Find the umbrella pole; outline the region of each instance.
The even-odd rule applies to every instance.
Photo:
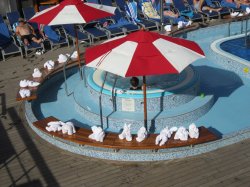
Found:
[[[143,88],[144,102],[144,126],[147,130],[147,103],[146,88],[146,78],[147,77],[143,76]]]
[[[81,69],[80,54],[79,46],[78,37],[77,27],[78,26],[74,25],[75,34],[76,38],[76,45],[78,57],[78,62],[79,68],[81,79],[83,79],[83,77]]]

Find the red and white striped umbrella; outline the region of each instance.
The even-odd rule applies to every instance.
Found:
[[[38,13],[32,17],[29,21],[30,22],[34,22],[47,25],[51,25],[72,24],[76,24],[87,23],[94,20],[114,15],[115,7],[108,6],[90,3],[84,3],[80,0],[64,0],[59,4],[52,7],[44,10]]]
[[[144,124],[147,129],[147,110],[146,87],[146,75],[171,74],[178,74],[193,62],[201,58],[205,58],[204,52],[202,50],[196,43],[188,40],[161,35],[155,32],[143,31],[138,31],[117,39],[114,38],[100,45],[88,48],[87,49],[85,55],[85,60],[87,66],[103,70],[123,77],[138,76],[143,76],[144,113]]]
[[[97,68],[123,77],[152,75],[165,74],[178,74],[190,64],[196,60],[205,57],[203,51],[195,42],[179,38],[175,38],[158,34],[158,33],[146,31],[137,31],[126,36],[115,39],[114,38],[100,45],[92,47],[86,49],[85,58],[87,66]]]

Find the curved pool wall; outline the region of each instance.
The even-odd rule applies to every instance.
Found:
[[[28,102],[25,102],[26,116],[28,122],[31,127],[36,133],[47,141],[61,148],[78,154],[105,159],[129,161],[145,161],[164,160],[176,158],[180,158],[199,154],[211,151],[221,147],[235,143],[245,139],[250,138],[250,128],[249,124],[250,118],[249,112],[250,100],[248,98],[250,94],[250,85],[249,80],[244,77],[249,78],[249,72],[243,72],[241,67],[238,70],[237,66],[232,66],[232,62],[225,59],[219,54],[214,52],[210,47],[211,43],[214,41],[228,36],[228,29],[227,24],[220,25],[202,29],[182,34],[183,38],[194,40],[202,47],[206,54],[207,58],[206,60],[202,60],[193,64],[200,74],[201,90],[205,95],[212,94],[215,96],[215,102],[213,106],[207,114],[194,121],[198,126],[203,125],[211,130],[221,135],[221,139],[213,142],[195,146],[160,150],[156,152],[140,150],[141,151],[131,150],[120,150],[118,153],[111,149],[104,149],[87,146],[81,146],[55,138],[42,132],[33,126],[32,123],[44,117],[52,115],[62,117],[59,119],[66,121],[73,119],[77,121],[81,119],[82,121],[81,125],[88,127],[89,120],[83,119],[76,114],[70,117],[68,116],[66,111],[54,111],[58,113],[46,112],[49,106],[43,106],[43,102],[39,104],[40,108],[34,112],[38,112],[35,116],[32,110],[36,104]],[[231,25],[231,35],[241,34],[242,31],[240,22],[233,22]],[[74,100],[73,96],[67,97],[65,96],[65,92],[55,93],[55,98],[60,95],[60,96],[65,98],[69,105],[73,105]],[[60,89],[64,89],[61,83],[59,90]],[[62,108],[61,107],[58,102],[58,109]],[[74,85],[71,85],[73,90]],[[49,103],[50,105],[50,101],[45,101]],[[237,64],[236,60],[234,63]]]
[[[247,71],[246,73],[246,68],[249,69],[250,67],[250,61],[243,59],[235,55],[228,52],[227,52],[221,48],[221,44],[226,41],[244,37],[246,35],[244,34],[239,34],[241,35],[237,35],[224,38],[216,40],[215,41],[211,43],[211,50],[212,50],[214,55],[212,58],[226,69],[233,71],[238,74],[245,77],[250,78],[250,75]]]
[[[186,68],[180,76],[176,75],[170,75],[171,77],[165,75],[157,76],[153,76],[147,77],[147,111],[151,111],[158,112],[166,110],[181,105],[190,101],[196,97],[199,92],[199,76],[192,66]],[[136,112],[143,112],[144,108],[143,91],[133,91],[129,90],[129,84],[122,87],[120,86],[129,83],[129,77],[119,84],[120,77],[117,82],[114,88],[114,97],[112,97],[112,93],[113,81],[107,82],[106,80],[102,94],[102,105],[116,111],[125,111],[123,104],[127,99],[129,100],[133,99],[134,105],[135,105],[134,110]],[[100,94],[102,84],[104,80],[104,71],[91,71],[88,75],[87,83],[89,86],[90,92],[91,97],[98,98]],[[159,81],[160,79],[162,82],[161,88],[153,88],[156,83],[160,84]],[[112,76],[110,73],[106,76]],[[168,78],[173,81],[167,81]],[[95,101],[98,102],[98,100]]]

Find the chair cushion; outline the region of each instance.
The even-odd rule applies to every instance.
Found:
[[[160,19],[160,17],[157,12],[153,7],[151,2],[143,2],[142,4],[142,8],[144,9],[142,9],[145,15],[147,15],[149,18]]]

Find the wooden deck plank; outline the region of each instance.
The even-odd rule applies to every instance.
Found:
[[[204,127],[199,127],[200,137],[197,139],[192,139],[190,138],[186,141],[174,140],[174,133],[165,145],[161,146],[155,145],[155,141],[156,137],[159,134],[150,134],[145,141],[141,142],[140,143],[136,141],[136,137],[134,134],[131,142],[129,142],[124,139],[125,140],[120,140],[117,133],[106,133],[106,135],[103,142],[97,142],[88,138],[88,137],[92,132],[91,130],[83,128],[76,128],[76,133],[70,136],[70,135],[63,134],[62,132],[48,132],[45,128],[49,122],[54,121],[59,121],[59,120],[51,116],[51,117],[46,118],[33,123],[33,125],[42,131],[50,135],[69,141],[82,145],[87,145],[107,148],[120,149],[160,149],[177,147],[194,145],[203,143],[211,141],[218,139],[217,136]]]

